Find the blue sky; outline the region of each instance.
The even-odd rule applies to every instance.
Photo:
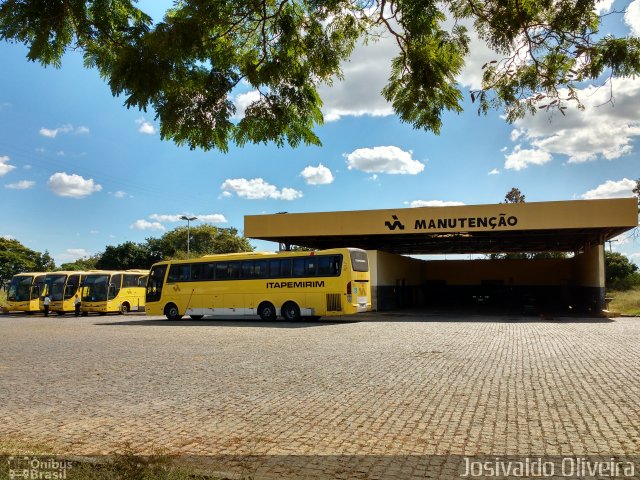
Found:
[[[58,264],[103,251],[106,246],[131,241],[140,242],[186,223],[177,217],[188,213],[217,226],[243,228],[243,215],[266,213],[393,208],[425,205],[499,203],[513,186],[522,190],[528,202],[629,196],[638,172],[640,125],[640,79],[618,80],[612,85],[616,105],[606,104],[610,89],[585,85],[581,96],[587,107],[584,113],[569,109],[566,117],[541,114],[508,125],[496,111],[480,118],[469,100],[462,115],[446,114],[441,135],[415,130],[397,119],[379,93],[388,75],[388,61],[395,48],[392,41],[385,40],[356,50],[350,63],[344,65],[345,81],[321,90],[326,121],[317,131],[323,147],[278,148],[272,145],[232,147],[228,153],[191,151],[160,139],[153,113],[125,109],[122,98],[114,98],[95,70],[85,70],[79,53],[66,54],[61,70],[28,63],[24,46],[0,43],[0,236],[14,238],[36,251],[49,251]],[[606,28],[615,34],[640,33],[640,0],[602,4],[602,10],[628,8],[626,18],[622,14],[610,16]],[[493,56],[482,47],[475,47],[460,80],[464,86],[478,86],[482,64]],[[640,246],[634,235],[626,234],[613,248],[640,262]],[[238,91],[234,99],[240,108],[252,100],[252,91]],[[163,2],[140,2],[157,18]],[[278,246],[254,241],[258,249],[274,249]]]

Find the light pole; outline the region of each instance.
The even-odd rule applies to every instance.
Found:
[[[187,256],[189,259],[190,255],[190,221],[196,220],[198,218],[194,216],[190,217],[186,215],[182,215],[179,219],[187,221]]]

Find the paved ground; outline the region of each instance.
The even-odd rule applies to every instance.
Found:
[[[640,455],[640,318],[599,319],[430,315],[372,315],[357,321],[299,323],[223,320],[173,322],[141,315],[76,318],[0,315],[0,439],[49,445],[78,454],[111,453],[129,442],[144,453],[159,448],[177,454],[390,456],[495,455]],[[398,479],[417,473],[394,467]]]

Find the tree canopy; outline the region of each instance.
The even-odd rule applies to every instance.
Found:
[[[639,268],[622,253],[605,251],[604,259],[605,265],[605,284],[608,289],[617,290],[627,290],[640,284],[640,277],[637,272]]]
[[[159,239],[147,239],[150,249],[157,252],[161,258],[187,258],[187,235],[190,234],[190,256],[199,256],[204,255],[253,251],[253,248],[247,239],[239,235],[236,228],[221,228],[206,224],[202,224],[191,228],[179,227],[166,233]]]
[[[470,94],[481,113],[493,108],[504,109],[509,121],[542,108],[563,112],[569,102],[580,104],[576,89],[585,80],[637,75],[640,71],[640,40],[636,37],[617,38],[599,34],[601,19],[596,12],[596,0],[179,0],[156,25],[132,0],[3,0],[0,6],[0,39],[26,44],[29,60],[60,67],[64,53],[71,48],[83,52],[86,67],[97,68],[115,96],[124,95],[126,107],[155,110],[162,137],[193,148],[228,150],[229,144],[274,142],[278,145],[321,144],[313,128],[323,122],[318,87],[341,76],[341,62],[348,59],[357,42],[371,40],[380,35],[390,35],[398,44],[398,55],[392,60],[390,80],[382,92],[401,119],[415,127],[439,133],[445,111],[461,112],[464,96],[456,80],[469,54],[470,35],[463,23],[472,25],[479,38],[496,52],[496,59],[483,66],[483,88]],[[238,120],[231,94],[241,83],[259,93]]]
[[[8,239],[0,237],[0,287],[5,283],[10,280],[12,276],[20,272],[33,271],[47,271],[55,268],[54,262],[47,251],[40,253],[32,250],[22,244],[18,240],[12,239]]]
[[[509,204],[507,203],[526,203],[526,197],[518,188],[514,187],[506,194],[503,203]]]

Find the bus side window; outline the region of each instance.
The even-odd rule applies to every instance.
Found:
[[[214,280],[215,278],[215,263],[208,263],[206,264],[202,264],[202,270],[203,268],[202,276],[202,280]]]
[[[241,274],[241,278],[245,279],[249,279],[253,277],[254,262],[252,261],[245,261],[241,262],[242,273]]]
[[[203,269],[206,265],[197,263],[191,265],[190,279],[193,281],[199,281],[203,279],[202,277],[202,273]]]
[[[317,260],[313,257],[308,257],[310,258],[306,258],[305,267],[305,276],[315,276],[316,274]]]
[[[281,261],[278,259],[271,259],[266,263],[268,264],[268,268],[267,275],[270,277],[279,277],[280,275],[280,265]]]
[[[218,280],[225,280],[229,279],[229,274],[228,263],[226,262],[217,262],[215,265],[215,279]]]
[[[241,278],[241,276],[242,262],[238,261],[233,261],[235,262],[229,262],[229,278],[232,279],[237,279]]]
[[[167,283],[173,283],[181,281],[189,281],[190,277],[190,264],[173,264],[170,268],[167,280]]]
[[[178,281],[179,277],[179,265],[171,265],[169,269],[169,272],[167,278],[167,283],[174,283]]]
[[[292,259],[289,258],[285,259],[281,259],[280,264],[280,276],[284,278],[293,276],[292,275]]]
[[[327,256],[319,256],[318,259],[318,275],[322,276],[335,274],[332,270],[332,263],[333,257]]]
[[[341,271],[341,263],[342,257],[338,255],[333,257],[332,256],[331,273],[333,275],[339,275]]]
[[[268,274],[267,273],[267,264],[266,260],[259,260],[254,262],[253,277],[254,278],[267,278]]]
[[[303,258],[294,258],[292,262],[293,266],[293,276],[303,276],[305,272],[305,266],[306,260]]]

